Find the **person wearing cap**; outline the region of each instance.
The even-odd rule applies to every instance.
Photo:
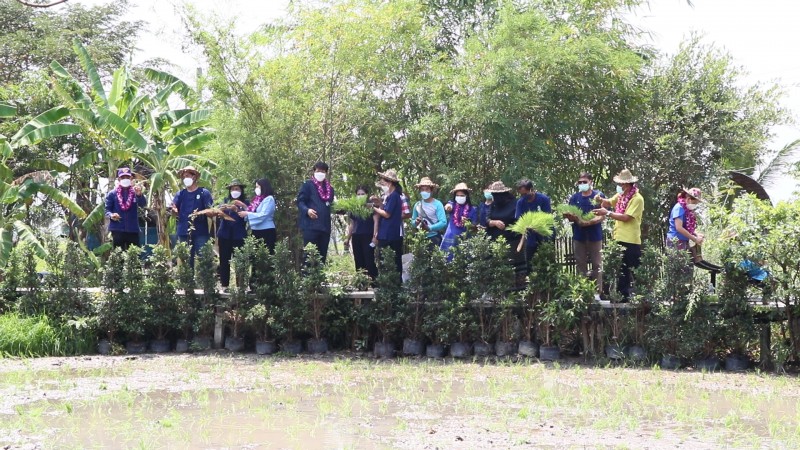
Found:
[[[697,233],[697,221],[695,211],[701,201],[701,191],[698,187],[689,189],[683,188],[677,197],[677,202],[672,208],[669,219],[669,229],[667,235],[666,243],[668,247],[688,250],[690,246],[690,241],[700,246],[704,240],[702,235]]]
[[[575,215],[566,213],[564,217],[571,222],[573,247],[577,272],[595,281],[597,294],[601,295],[603,291],[602,270],[602,245],[603,237],[602,222],[606,220],[604,216],[596,216],[589,221]],[[568,204],[578,207],[584,214],[589,213],[595,208],[594,201],[595,197],[606,198],[601,191],[594,189],[592,177],[588,172],[584,172],[579,175],[577,183],[578,192],[574,193],[569,199]],[[592,267],[591,274],[588,269],[588,262],[591,262]]]
[[[402,278],[403,229],[402,204],[401,194],[402,190],[396,170],[390,169],[385,172],[378,174],[379,180],[378,185],[385,194],[385,198],[381,204],[377,204],[373,206],[374,211],[380,216],[377,229],[374,237],[377,239],[379,248],[391,248],[395,253],[395,262],[398,273]]]
[[[233,220],[217,219],[217,241],[219,248],[219,260],[218,271],[221,285],[223,289],[228,288],[230,280],[230,263],[234,250],[243,246],[247,233],[246,222],[238,213],[250,204],[244,192],[245,185],[235,178],[226,186],[228,193],[219,209]]]
[[[448,256],[448,260],[452,259],[452,253],[451,249],[457,245],[459,236],[467,231],[467,222],[476,225],[477,212],[477,208],[472,204],[470,196],[471,190],[466,183],[461,182],[457,184],[453,190],[451,190],[452,197],[448,204],[451,215],[440,249],[449,252]]]
[[[247,221],[254,237],[260,240],[269,250],[272,255],[274,252],[277,239],[276,227],[274,221],[274,216],[276,209],[276,203],[272,186],[268,179],[264,178],[257,180],[253,191],[255,196],[249,205],[243,210],[239,212],[239,216]]]
[[[132,185],[133,173],[130,168],[122,167],[117,170],[117,178],[115,188],[107,194],[105,201],[105,217],[109,219],[108,229],[112,235],[113,247],[126,250],[132,245],[140,245],[139,234],[138,207],[146,208],[147,202],[140,185]]]
[[[349,244],[351,247],[356,270],[365,271],[373,282],[377,276],[377,268],[375,262],[375,248],[378,243],[374,235],[380,217],[374,212],[370,217],[363,219],[351,214],[346,237],[344,244],[346,248]],[[364,203],[370,205],[368,196],[369,190],[366,185],[358,185],[355,191],[356,197]]]
[[[312,177],[304,183],[301,187],[296,200],[297,206],[300,214],[299,225],[303,235],[304,246],[310,243],[317,247],[323,264],[326,260],[331,233],[331,205],[335,195],[333,187],[327,178],[329,170],[329,165],[321,161],[314,164]]]
[[[444,207],[441,201],[433,197],[433,192],[440,187],[431,181],[429,177],[423,177],[418,184],[415,185],[419,192],[421,200],[415,203],[412,213],[411,222],[413,226],[426,232],[426,236],[432,245],[436,247],[440,246],[442,242],[442,233],[447,226],[447,218]]]
[[[209,189],[199,187],[197,183],[201,174],[192,166],[186,166],[178,171],[178,175],[181,179],[185,188],[178,192],[173,198],[172,207],[173,214],[177,214],[177,237],[179,241],[187,243],[190,249],[190,264],[193,268],[195,256],[210,238],[208,219],[202,214],[196,214],[213,206],[213,199]]]
[[[609,199],[603,199],[598,196],[595,197],[596,201],[600,201],[601,207],[594,210],[596,215],[607,217],[615,221],[613,235],[614,240],[624,247],[622,266],[618,280],[617,289],[622,296],[624,301],[628,301],[631,295],[632,279],[632,270],[639,266],[641,258],[641,225],[644,208],[644,200],[639,191],[637,184],[638,178],[633,176],[629,169],[624,169],[612,179],[617,185],[617,193]],[[608,210],[613,207],[613,211]]]
[[[533,189],[533,182],[528,179],[522,179],[517,184],[517,192],[521,195],[516,204],[515,216],[517,220],[524,214],[528,212],[539,212],[552,213],[551,202],[550,198],[546,195]],[[526,239],[525,260],[528,266],[527,271],[530,272],[530,262],[539,245],[545,238],[541,235],[533,231],[528,231]]]

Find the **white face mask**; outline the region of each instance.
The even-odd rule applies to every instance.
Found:
[[[187,177],[183,179],[183,183],[186,187],[190,187],[193,183],[194,185],[194,179],[190,177]]]
[[[319,182],[320,182],[324,181],[326,177],[326,173],[322,172],[315,172],[314,175],[315,179]]]
[[[381,188],[384,193],[387,193],[389,190],[389,186],[387,185],[381,185]]]
[[[366,201],[367,197],[367,195],[365,194],[359,194],[356,196],[359,200],[364,201]]]
[[[256,187],[254,191],[256,196],[260,196],[262,191],[260,187]]]
[[[456,196],[455,198],[456,202],[460,205],[462,205],[466,203],[466,196]]]
[[[688,210],[693,211],[700,205],[697,204],[687,203],[686,207],[687,205]]]
[[[122,188],[127,188],[131,186],[131,180],[127,178],[124,178],[120,180],[120,186],[124,187]]]
[[[230,197],[233,199],[238,199],[241,195],[242,194],[241,191],[236,190],[232,190],[231,192],[230,190]]]

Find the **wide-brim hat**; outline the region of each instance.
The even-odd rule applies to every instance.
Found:
[[[468,187],[466,183],[462,182],[456,185],[450,192],[450,193],[454,193],[458,191],[462,191],[471,192],[472,190]]]
[[[432,181],[429,177],[425,177],[421,178],[420,182],[414,185],[414,187],[419,188],[424,187],[428,187],[432,189],[438,189],[439,185],[433,182]]]
[[[381,173],[382,172],[377,172],[377,174],[380,178],[385,179],[392,182],[397,183],[399,182],[399,179],[396,170],[392,169],[390,169],[385,172]]]
[[[133,177],[134,175],[131,169],[127,167],[122,167],[117,170],[117,178],[123,177],[124,176]]]
[[[487,189],[488,192],[493,193],[501,193],[510,192],[511,188],[505,186],[505,184],[501,181],[497,181],[492,183],[491,183]]]
[[[621,184],[632,184],[637,182],[638,178],[632,175],[629,169],[623,169],[621,172],[613,177],[613,182]]]
[[[693,187],[694,188],[689,188],[683,187],[682,190],[684,193],[690,197],[699,201],[703,201],[702,196],[702,192],[699,188]]]
[[[189,172],[194,174],[199,177],[201,175],[199,171],[195,168],[193,166],[189,165],[182,168],[177,171],[178,176],[182,176],[184,173]]]
[[[232,188],[233,187],[240,187],[243,191],[246,186],[237,179],[233,179],[226,187],[228,189]]]

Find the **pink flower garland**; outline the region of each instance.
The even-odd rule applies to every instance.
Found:
[[[332,190],[330,182],[327,179],[322,182],[317,181],[315,178],[310,179],[314,184],[320,197],[323,201],[328,202],[332,199]]]
[[[255,196],[248,207],[248,211],[253,212],[255,212],[258,207],[265,197],[260,195],[259,196]]]
[[[638,191],[638,187],[635,183],[632,188],[629,190],[627,194],[622,194],[617,201],[615,209],[615,213],[624,214],[630,200]]]
[[[694,235],[696,228],[696,216],[694,212],[687,207],[687,199],[683,196],[678,196],[678,202],[683,208],[685,212],[685,218],[683,226],[690,234]]]
[[[467,204],[462,205],[456,204],[453,215],[453,222],[455,226],[459,227],[463,227],[463,221],[464,217],[468,215],[471,205]]]
[[[127,199],[123,200],[122,196],[122,192],[123,188],[120,186],[116,186],[116,195],[118,203],[122,211],[128,211],[131,207],[134,201],[135,197],[133,188],[127,188],[128,192]]]

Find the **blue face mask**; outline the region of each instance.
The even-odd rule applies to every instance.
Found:
[[[431,197],[431,193],[426,191],[422,191],[421,190],[420,195],[423,200],[426,200],[430,198]]]
[[[624,190],[622,186],[618,185],[616,187],[616,192],[619,194],[623,194],[624,192]]]
[[[578,184],[578,190],[581,192],[585,192],[589,190],[590,189],[590,185],[587,183],[583,183],[585,184]]]
[[[493,197],[492,193],[487,191],[488,192],[484,192],[484,196],[486,200],[492,200],[493,198]]]

